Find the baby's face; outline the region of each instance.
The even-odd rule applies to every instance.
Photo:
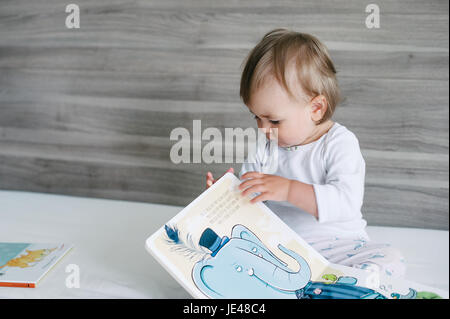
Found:
[[[274,128],[278,129],[273,131],[272,139],[277,138],[279,146],[284,147],[309,143],[314,134],[317,132],[317,127],[311,116],[311,112],[312,108],[307,97],[296,100],[290,97],[283,87],[276,80],[270,80],[263,86],[256,91],[252,93],[250,102],[247,106],[249,110],[255,117],[259,129],[263,130],[269,140],[269,130]]]

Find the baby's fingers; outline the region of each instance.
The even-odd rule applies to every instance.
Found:
[[[212,174],[211,172],[207,172],[206,179],[206,188],[208,188],[218,180],[216,180],[214,179]],[[222,176],[229,172],[234,173],[234,169],[231,166]]]
[[[255,171],[251,171],[246,173],[241,176],[241,179],[254,178],[261,178],[265,176],[265,174]]]
[[[271,198],[269,193],[268,192],[264,192],[250,200],[250,203],[254,204],[254,203],[263,201],[270,200],[270,197]]]
[[[242,182],[240,184],[238,187],[239,190],[242,190],[248,187],[253,186],[259,184],[263,184],[263,180],[259,178],[255,178],[253,179],[249,179]]]
[[[210,187],[215,181],[211,172],[208,172],[206,178],[206,188]]]
[[[250,187],[249,187],[243,191],[241,193],[242,196],[246,196],[253,193],[262,193],[267,191],[267,188],[262,184],[256,184],[258,185],[254,185]]]

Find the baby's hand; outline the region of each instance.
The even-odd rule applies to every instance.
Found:
[[[257,196],[250,201],[251,203],[255,203],[259,201],[271,200],[280,201],[287,201],[289,192],[290,185],[291,180],[279,176],[260,173],[258,172],[248,172],[242,175],[241,179],[250,179],[241,183],[238,188],[244,191],[240,194],[243,196],[253,193],[260,192],[261,194]]]
[[[218,180],[219,179],[214,179],[212,173],[210,172],[208,172],[206,178],[206,188],[208,188]],[[224,175],[228,172],[230,172],[234,174],[234,170],[232,167],[228,169]]]

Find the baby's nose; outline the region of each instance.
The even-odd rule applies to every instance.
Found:
[[[275,135],[275,129],[274,129],[270,127],[260,127],[261,131],[265,134],[267,139],[273,139]]]

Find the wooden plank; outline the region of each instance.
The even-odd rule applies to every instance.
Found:
[[[174,50],[163,48],[142,49],[132,48],[57,48],[33,47],[25,49],[21,47],[3,47],[0,51],[0,69],[67,70],[104,71],[149,73],[188,74],[192,75],[209,74],[217,76],[230,75],[240,76],[242,65],[249,51],[245,49],[227,49],[185,48],[178,50]],[[396,79],[448,80],[448,53],[440,52],[383,52],[336,50],[330,53],[340,76],[352,77]]]
[[[0,154],[4,155],[31,158],[53,159],[69,161],[71,159],[81,162],[107,163],[124,166],[160,167],[166,169],[189,169],[191,164],[173,164],[170,159],[170,150],[177,141],[170,141],[168,137],[163,137],[117,134],[94,134],[78,132],[62,132],[56,131],[8,128],[2,127],[0,131]],[[391,185],[407,185],[412,184],[424,187],[431,187],[448,188],[448,175],[449,167],[447,154],[378,151],[362,149],[362,152],[366,162],[367,181],[379,184],[385,183]],[[247,152],[247,144],[237,143],[233,145],[234,149],[241,147]],[[225,164],[226,157],[223,149],[221,160]],[[242,159],[234,158],[234,164],[242,163]],[[218,140],[217,145],[223,146],[223,140]],[[202,148],[210,141],[202,141]],[[221,130],[223,138],[225,133]]]
[[[402,10],[382,14],[382,27],[375,30],[365,28],[365,5],[357,6],[355,10],[342,12],[329,11],[307,12],[300,6],[291,8],[286,12],[277,12],[269,7],[265,10],[255,13],[243,12],[239,9],[225,12],[182,12],[177,9],[161,10],[125,3],[114,9],[111,5],[97,6],[88,4],[81,7],[81,28],[76,30],[66,29],[64,23],[66,15],[61,7],[53,5],[43,14],[20,14],[23,6],[3,8],[4,18],[0,20],[0,45],[16,45],[58,47],[134,47],[138,48],[165,47],[251,48],[266,32],[280,26],[280,20],[286,27],[314,34],[333,48],[343,44],[348,47],[365,43],[378,46],[382,44],[394,47],[403,46],[411,50],[437,50],[448,53],[448,5],[442,4],[442,11],[438,13],[404,14]]]
[[[409,227],[437,229],[443,229],[448,230],[449,224],[448,198],[449,194],[448,189],[432,188],[423,188],[412,185],[408,186],[404,185],[397,186],[382,184],[374,185],[367,182],[365,193],[363,208],[363,214],[369,224],[374,225]]]
[[[94,2],[90,0],[80,0],[76,2],[81,8],[86,6],[98,13],[106,14],[111,13],[120,12],[126,7],[154,10],[177,10],[185,12],[217,12],[238,11],[249,13],[260,13],[268,11],[274,11],[282,13],[291,12],[300,8],[307,13],[329,13],[331,10],[336,13],[358,12],[365,9],[368,3],[362,0],[349,0],[345,1],[327,0],[322,0],[319,5],[316,0],[304,0],[300,2],[297,0],[251,0],[241,1],[237,0],[223,1],[199,0],[179,1],[181,0],[97,0]],[[428,14],[442,13],[444,11],[448,11],[449,5],[448,1],[442,0],[425,1],[419,0],[400,0],[394,1],[384,0],[380,0],[376,3],[380,8],[381,13]],[[66,5],[59,0],[34,0],[30,2],[26,0],[5,0],[1,2],[3,14],[10,14],[26,7],[29,11],[41,14],[57,11]]]
[[[360,139],[361,148],[395,151],[423,152],[448,153],[449,128],[448,123],[448,91],[447,82],[425,81],[414,83],[416,81],[374,80],[358,79],[341,79],[341,84],[343,95],[346,99],[336,111],[335,120],[349,126]]]
[[[12,190],[23,190],[63,194],[68,194],[76,196],[95,197],[180,205],[186,204],[188,198],[193,199],[192,194],[198,193],[204,183],[200,183],[201,175],[194,169],[182,171],[166,170],[161,168],[141,167],[127,167],[101,163],[81,164],[73,160],[66,161],[60,160],[46,160],[38,158],[0,156],[0,188]],[[180,183],[186,184],[181,190]]]
[[[366,182],[373,184],[380,185],[386,184],[390,187],[397,185],[404,185],[408,186],[413,185],[426,188],[434,188],[449,189],[449,183],[448,177],[449,167],[449,158],[448,154],[423,153],[382,151],[369,150],[363,149],[362,153],[366,163]]]
[[[38,127],[65,130],[100,131],[120,132],[124,134],[136,134],[162,136],[169,136],[171,129],[178,126],[191,127],[193,119],[204,119],[205,125],[217,127],[247,127],[255,125],[245,107],[238,100],[232,77],[203,75],[194,82],[193,77],[170,81],[170,75],[162,76],[151,74],[128,74],[105,72],[73,72],[69,79],[64,71],[17,70],[10,74],[0,74],[0,85],[5,93],[0,93],[0,101],[3,105],[0,111],[0,125],[28,128]],[[446,81],[396,80],[373,79],[341,78],[341,84],[346,101],[336,109],[335,120],[355,131],[360,140],[362,148],[385,150],[448,153],[448,86]],[[204,102],[184,102],[172,111],[170,102],[162,102],[154,98],[175,99],[180,101],[199,100]],[[91,103],[99,102],[101,96],[108,96],[107,102],[117,107],[90,104],[89,99],[93,97],[99,97]],[[133,104],[139,99],[144,99],[139,104],[146,103],[148,109],[133,109]],[[17,85],[10,94],[11,82]],[[27,92],[23,100],[19,92]],[[217,103],[222,100],[226,104],[212,103],[214,99]],[[56,97],[49,92],[59,92]],[[208,113],[216,108],[214,115]],[[219,108],[223,113],[218,115]]]

